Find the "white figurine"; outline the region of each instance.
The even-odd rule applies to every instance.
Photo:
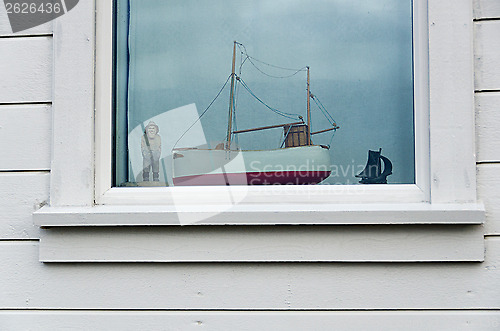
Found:
[[[153,175],[153,181],[159,181],[159,161],[161,153],[161,138],[158,133],[159,133],[159,127],[151,120],[146,127],[142,136],[141,141],[141,148],[143,159],[143,181],[149,181],[149,173],[151,168]]]

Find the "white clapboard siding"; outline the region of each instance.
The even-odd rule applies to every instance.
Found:
[[[11,105],[7,106],[0,106],[0,170],[46,170],[50,169],[51,151],[51,107],[47,105]]]
[[[500,90],[500,20],[496,20],[494,21],[489,21],[477,22],[475,25],[475,79],[475,90]]]
[[[32,213],[48,201],[49,193],[49,174],[42,172],[20,172],[8,173],[0,172],[0,239],[32,239],[39,238],[39,228],[33,225]]]
[[[186,330],[249,331],[283,331],[304,330],[313,331],[338,330],[349,331],[369,330],[398,331],[447,330],[460,331],[464,330],[489,331],[500,328],[500,311],[475,311],[349,311],[345,312],[325,311],[273,311],[269,312],[251,311],[110,311],[103,312],[95,311],[0,311],[0,325],[5,330],[27,330],[50,331],[63,329],[72,330],[118,330],[125,331],[148,330]]]
[[[476,140],[477,162],[493,162],[500,161],[500,92],[490,92],[486,93],[476,93],[475,97],[476,111]]]
[[[476,19],[487,18],[499,18],[500,16],[500,1],[496,0],[474,0],[474,16]]]
[[[0,39],[0,71],[1,75],[0,84],[0,103],[31,102],[46,102],[51,100],[52,74],[52,37],[48,36],[43,36],[39,37],[13,38],[6,38]]]
[[[484,259],[483,226],[421,226],[408,226],[355,226],[237,226],[141,227],[101,228],[55,228],[43,231],[40,246],[40,260],[46,262],[241,262],[319,261],[354,262],[455,261],[480,261]]]
[[[13,33],[8,18],[7,12],[3,6],[3,2],[0,6],[0,37],[9,36],[20,36],[33,35],[48,34],[52,33],[52,21],[46,23],[33,28],[22,31],[16,32],[18,33]]]
[[[238,310],[301,309],[400,309],[500,309],[500,238],[486,238],[486,261],[482,263],[213,263],[176,263],[172,264],[150,263],[75,263],[63,264],[39,263],[38,258],[38,244],[34,242],[0,242],[0,280],[0,307],[14,309],[155,309],[234,309]]]
[[[484,202],[486,211],[485,234],[495,234],[500,235],[500,168],[500,164],[482,164],[478,165],[477,179],[478,183],[478,198]]]

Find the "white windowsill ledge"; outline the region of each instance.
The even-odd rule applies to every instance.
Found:
[[[397,204],[279,204],[207,205],[172,206],[144,205],[135,205],[117,206],[103,205],[90,207],[55,207],[45,206],[33,214],[35,224],[44,227],[75,226],[150,226],[173,225],[268,225],[281,224],[298,225],[302,224],[349,225],[384,224],[483,224],[485,219],[485,213],[484,206],[480,203],[435,204],[424,203],[403,203]]]

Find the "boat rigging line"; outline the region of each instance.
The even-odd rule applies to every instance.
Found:
[[[295,120],[302,120],[303,122],[303,118],[301,115],[293,113],[289,113],[281,111],[268,105],[257,96],[255,94],[241,78],[242,77],[237,77],[237,81],[239,81],[244,88],[258,101],[267,108],[277,114],[281,116],[289,118]]]
[[[310,96],[313,100],[320,110],[332,127],[332,128],[316,132],[314,133],[321,133],[329,131],[333,131],[328,145],[326,145],[330,148],[332,142],[335,135],[336,131],[339,127],[331,115],[326,109],[321,102],[317,96],[311,93]]]
[[[275,78],[286,78],[291,77],[302,71],[307,71],[307,66],[303,67],[299,69],[295,69],[278,66],[262,61],[253,57],[249,55],[245,46],[240,43],[236,43],[240,50],[241,54],[241,61],[239,71],[241,77],[242,67],[247,60],[261,73],[267,76]],[[285,76],[277,76],[271,75],[265,72],[258,67],[254,62],[254,61],[270,67],[279,69],[283,70],[294,71],[291,75]],[[310,97],[312,98],[318,107],[331,125],[335,131],[338,127],[335,121],[331,115],[326,109],[321,102],[316,96],[311,93]],[[243,86],[245,87],[250,94],[269,109],[278,114],[285,117],[292,118],[287,116],[286,115],[294,116],[298,114],[292,114],[283,112],[271,107],[266,104],[255,95],[242,80],[240,77],[236,77],[237,81],[241,81]]]
[[[175,148],[177,144],[190,129],[201,119],[213,104],[220,95],[225,88],[229,81],[231,77],[231,75],[229,75],[226,81],[215,97],[210,103],[205,110],[201,113],[196,121],[192,123],[192,125],[187,129],[184,132],[178,139],[175,143],[172,149],[172,150],[175,149]]]
[[[257,70],[264,75],[268,76],[268,77],[281,79],[293,77],[300,72],[308,70],[306,66],[299,69],[290,68],[282,67],[267,63],[249,55],[244,45],[240,43],[237,43],[238,47],[240,48],[241,56],[245,55],[245,59],[241,61],[240,70],[241,75],[241,69],[244,63],[248,60],[255,68]],[[289,75],[281,76],[277,76],[266,73],[255,64],[254,61],[270,67],[282,70],[293,71],[293,73]]]
[[[311,93],[311,97],[320,110],[328,121],[332,126],[334,129],[335,130],[339,128],[330,113],[328,112],[319,99],[319,98]]]
[[[249,55],[244,45],[235,41],[241,53],[239,69],[239,74],[234,73],[234,62],[233,65],[233,71],[228,77],[223,85],[215,97],[206,108],[192,124],[183,133],[174,144],[173,149],[174,149],[187,132],[199,121],[211,107],[231,80],[233,85],[230,102],[233,106],[230,114],[235,115],[230,117],[229,121],[234,122],[235,130],[229,130],[225,140],[230,141],[229,136],[235,135],[235,133],[240,133],[250,131],[248,130],[237,130],[236,123],[236,109],[239,93],[239,85],[243,86],[248,93],[268,109],[278,115],[294,120],[298,120],[302,122],[290,124],[297,124],[304,123],[304,119],[301,115],[294,113],[289,113],[281,111],[268,105],[253,92],[241,77],[243,66],[247,60],[261,73],[272,78],[288,78],[293,76],[300,72],[309,70],[307,66],[298,69],[286,68],[267,63],[257,59]],[[336,130],[339,128],[331,115],[316,96],[309,92],[309,96],[315,103],[328,121],[332,126],[332,128],[312,133],[313,134],[322,133],[328,131],[333,131],[331,142]],[[282,76],[276,76],[266,73],[257,66],[254,61],[270,67],[282,70],[293,71],[292,75]],[[287,132],[285,139],[288,134]]]

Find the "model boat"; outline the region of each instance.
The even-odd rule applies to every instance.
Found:
[[[336,123],[331,121],[332,127],[316,132],[311,132],[311,113],[310,100],[316,98],[310,91],[310,78],[309,67],[307,67],[307,116],[306,123],[299,115],[299,121],[291,123],[280,124],[233,131],[232,127],[235,104],[234,100],[235,86],[238,82],[244,84],[241,78],[235,74],[236,47],[241,44],[234,42],[233,50],[232,71],[230,77],[231,82],[228,123],[226,140],[213,148],[202,147],[178,148],[173,148],[173,184],[177,186],[194,185],[235,185],[318,184],[327,178],[331,173],[330,146],[313,144],[311,136],[317,134],[335,130],[339,128]],[[283,141],[277,149],[249,150],[242,150],[235,147],[231,140],[234,135],[263,130],[279,128],[283,128]]]
[[[381,148],[377,151],[369,150],[367,163],[363,171],[354,177],[362,178],[358,181],[362,184],[387,184],[387,177],[392,174],[393,165],[391,161],[385,156],[381,155],[382,150]],[[382,161],[384,166],[382,172]]]

